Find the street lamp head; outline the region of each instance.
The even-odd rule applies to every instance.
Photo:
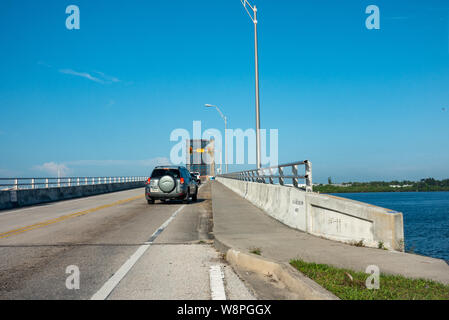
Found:
[[[216,107],[213,105],[209,104],[205,104],[205,107]]]

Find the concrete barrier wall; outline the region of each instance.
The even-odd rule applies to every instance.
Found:
[[[130,182],[120,183],[102,184],[78,186],[35,189],[14,190],[6,191],[0,191],[0,209],[7,209],[43,203],[76,198],[89,196],[113,192],[126,190],[135,188],[144,187],[145,183],[143,180],[138,182]]]
[[[381,244],[388,249],[403,251],[404,238],[403,231],[403,220],[402,213],[360,202],[329,195],[306,192],[292,187],[241,181],[227,178],[217,177],[216,180],[263,210],[272,217],[293,228],[318,236],[329,239],[353,244],[362,241],[364,246],[377,247]]]

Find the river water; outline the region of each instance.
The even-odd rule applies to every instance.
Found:
[[[340,193],[334,195],[359,201],[402,212],[404,221],[405,247],[406,251],[442,259],[449,261],[449,192],[386,192],[384,193]]]

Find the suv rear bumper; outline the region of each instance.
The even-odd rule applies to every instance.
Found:
[[[186,193],[179,193],[171,194],[173,193],[168,194],[150,193],[146,193],[146,199],[149,200],[160,200],[162,199],[167,200],[172,199],[177,200],[181,200],[185,198],[186,197]]]
[[[146,188],[145,192],[145,196],[147,200],[151,200],[170,199],[183,199],[186,197],[187,193],[187,187],[185,191],[181,189],[179,193],[175,190],[169,193],[159,192],[153,192],[148,189],[150,188]]]

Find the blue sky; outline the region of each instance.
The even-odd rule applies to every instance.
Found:
[[[201,119],[203,128],[223,128],[222,120],[216,112],[203,107],[204,103],[218,104],[228,117],[230,127],[245,129],[255,127],[254,104],[254,66],[253,27],[239,0],[189,1],[104,1],[100,0],[42,1],[2,0],[0,4],[0,176],[52,176],[58,166],[67,175],[147,175],[153,166],[168,157],[174,143],[169,141],[171,130],[178,128],[192,129],[192,121]],[[338,182],[355,180],[449,178],[449,1],[439,1],[288,1],[254,0],[259,10],[259,49],[262,128],[279,128],[279,163],[310,159],[313,163],[315,182],[326,182],[329,175]],[[380,8],[381,30],[365,29],[365,7],[374,3]],[[65,8],[71,4],[79,5],[81,15],[81,30],[67,30]]]

